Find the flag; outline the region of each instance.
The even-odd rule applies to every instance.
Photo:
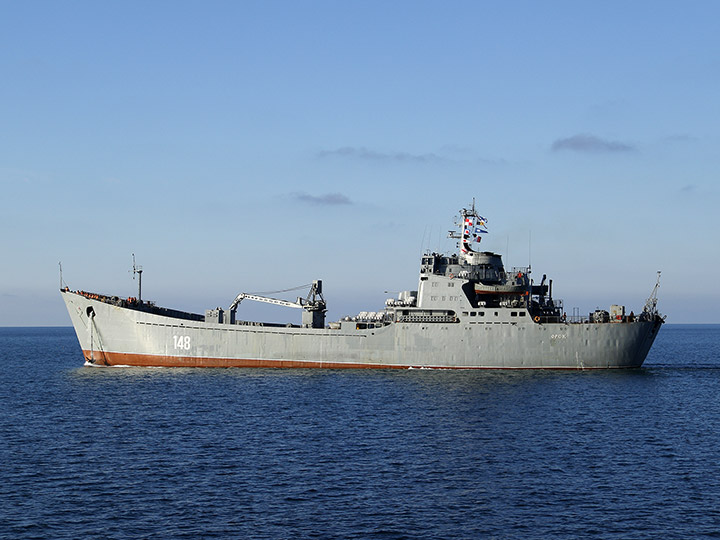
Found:
[[[476,227],[474,231],[474,233],[475,235],[488,233],[488,231],[479,227]]]

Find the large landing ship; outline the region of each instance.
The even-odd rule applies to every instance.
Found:
[[[427,253],[422,256],[417,290],[405,291],[386,301],[383,309],[325,324],[326,305],[320,279],[312,284],[308,295],[293,302],[246,293],[238,294],[228,309],[210,309],[203,315],[160,307],[139,297],[128,298],[60,289],[88,365],[107,366],[354,368],[571,369],[637,368],[643,363],[665,318],[656,310],[658,281],[643,309],[637,315],[620,304],[582,316],[565,314],[562,301],[552,298],[552,281],[543,276],[538,285],[530,277],[530,268],[505,269],[500,254],[472,249],[486,231],[487,220],[477,213],[474,204],[460,211],[459,227],[448,235],[458,240],[458,254]],[[243,300],[266,302],[302,310],[301,323],[287,325],[237,320],[237,308]]]

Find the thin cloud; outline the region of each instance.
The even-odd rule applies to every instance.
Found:
[[[446,144],[439,149],[444,153],[454,154],[456,155],[469,156],[473,154],[473,149],[469,147],[456,144]]]
[[[563,151],[565,150],[588,153],[610,153],[633,152],[637,150],[635,146],[622,142],[603,139],[594,135],[584,134],[579,134],[570,137],[556,140],[552,145],[552,151]]]
[[[323,158],[330,158],[334,157],[358,159],[363,160],[379,162],[423,163],[440,162],[444,162],[448,159],[433,153],[416,154],[405,152],[397,152],[389,153],[381,152],[362,147],[342,147],[332,150],[325,150],[318,153],[318,157]]]
[[[349,205],[354,203],[346,196],[340,193],[330,193],[322,195],[312,195],[300,192],[302,193],[294,193],[293,196],[296,200],[307,203],[317,205]]]
[[[674,134],[676,135],[671,135],[664,138],[663,141],[673,143],[682,143],[695,142],[699,140],[697,137],[691,135],[685,134]]]

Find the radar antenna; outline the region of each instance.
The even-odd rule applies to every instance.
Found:
[[[138,274],[138,303],[142,303],[141,297],[142,283],[142,274],[143,270],[142,266],[136,265],[135,256],[133,252],[132,256],[133,260],[133,281],[135,278],[135,274]]]

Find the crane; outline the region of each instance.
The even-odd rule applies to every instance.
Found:
[[[249,293],[242,293],[238,294],[230,306],[229,311],[233,319],[240,302],[244,300],[250,300],[282,306],[303,309],[302,323],[303,327],[320,328],[324,328],[325,314],[327,310],[325,301],[322,295],[322,280],[316,280],[312,283],[310,291],[306,298],[298,297],[296,302],[289,301],[266,297]]]

